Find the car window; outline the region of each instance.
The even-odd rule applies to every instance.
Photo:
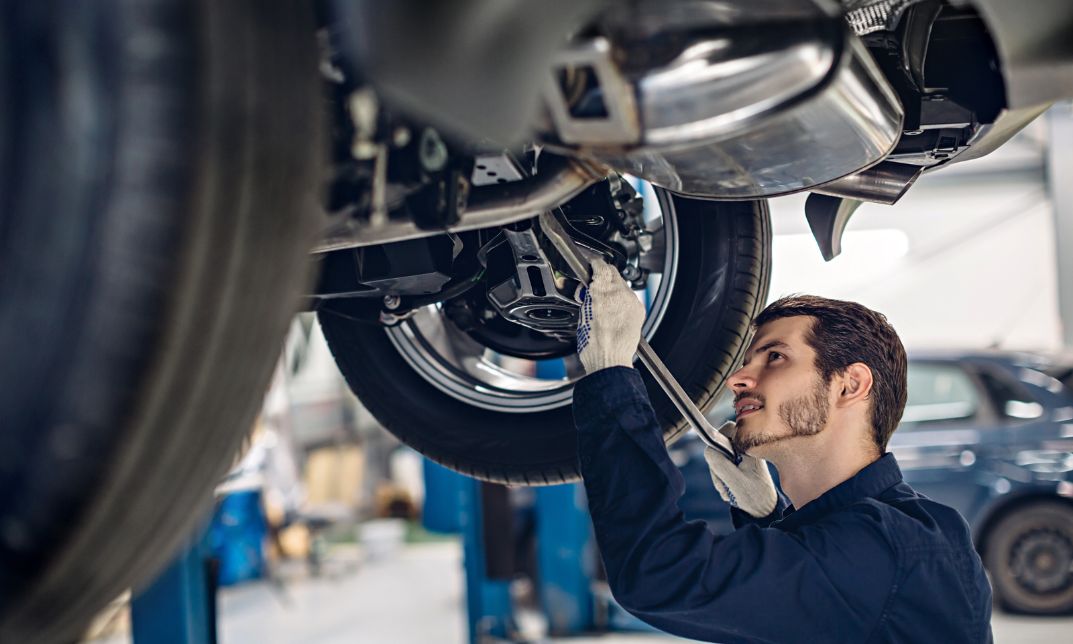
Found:
[[[987,371],[981,371],[979,375],[999,417],[1007,420],[1028,419],[1039,418],[1043,413],[1043,407],[1029,395],[1025,389],[1017,382],[998,373]]]
[[[912,429],[917,423],[947,421],[972,418],[979,408],[979,393],[970,376],[958,366],[928,363],[915,363],[909,365],[907,376],[908,384],[908,397],[906,407],[902,417],[902,423]]]
[[[1064,386],[1071,391],[1073,391],[1073,366],[1067,365],[1060,365],[1048,370],[1047,374],[1063,383]]]

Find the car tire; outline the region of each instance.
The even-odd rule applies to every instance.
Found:
[[[1073,612],[1073,511],[1072,505],[1059,501],[1039,501],[1017,508],[999,520],[986,536],[985,563],[990,575],[996,598],[1004,608],[1012,612],[1042,615],[1068,614]]]
[[[405,361],[382,328],[359,323],[326,307],[318,314],[328,344],[347,382],[365,407],[400,440],[447,468],[487,481],[509,484],[538,485],[562,483],[579,479],[575,432],[570,405],[527,413],[500,412],[467,404],[431,385]],[[751,321],[765,304],[770,272],[771,227],[766,201],[721,202],[690,199],[659,190],[663,208],[674,207],[678,227],[679,250],[674,289],[650,343],[697,404],[704,409],[713,402],[734,365],[740,361],[751,333]],[[688,427],[685,421],[647,373],[643,375],[666,439],[670,442]]]
[[[196,0],[103,0],[86,3],[45,1],[4,3],[0,16],[0,349],[0,642],[75,642],[94,613],[127,588],[145,583],[165,565],[211,508],[212,488],[229,466],[254,419],[290,319],[308,285],[308,250],[313,240],[323,153],[316,25],[310,3]]]

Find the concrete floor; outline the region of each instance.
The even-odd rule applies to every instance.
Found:
[[[303,566],[288,566],[280,571],[280,583],[258,582],[221,590],[220,602],[219,644],[431,644],[466,644],[463,584],[460,547],[455,541],[409,546],[377,560],[363,559],[359,553],[342,551],[334,553],[323,577],[309,578]],[[998,612],[991,623],[997,644],[1073,644],[1073,617],[1052,619],[1009,616]],[[658,634],[615,634],[556,640],[534,638],[532,642],[570,644],[658,644],[691,641]],[[130,636],[121,634],[90,641],[94,644],[130,644]],[[539,628],[523,622],[528,633]]]
[[[304,571],[284,570],[281,575],[290,578],[279,587],[260,582],[223,590],[220,599],[220,644],[299,644],[349,644],[357,641],[374,644],[400,644],[413,643],[462,644],[466,641],[460,547],[453,542],[409,546],[384,559],[358,563],[357,558],[340,556],[330,566],[326,577],[314,579],[305,576]],[[1003,644],[1053,644],[1073,641],[1073,618],[1050,619],[1015,617],[997,613],[992,623],[996,642]],[[574,644],[644,644],[687,640],[658,635],[615,635],[560,640]]]

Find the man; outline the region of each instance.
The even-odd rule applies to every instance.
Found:
[[[734,533],[719,538],[701,522],[686,522],[676,504],[683,491],[683,479],[670,460],[644,386],[632,363],[644,315],[643,307],[614,269],[597,261],[579,327],[579,355],[588,375],[575,386],[574,403],[581,465],[594,526],[613,594],[624,608],[655,627],[683,637],[721,642],[990,642],[991,591],[965,521],[953,510],[919,495],[904,483],[893,455],[884,452],[906,401],[906,357],[901,341],[883,316],[858,304],[807,296],[785,298],[769,305],[755,320],[756,332],[740,367],[726,382],[735,395],[736,429],[727,432],[742,461],[738,464],[710,447],[705,453],[717,491],[733,506]],[[784,497],[773,486],[764,458],[777,466]]]

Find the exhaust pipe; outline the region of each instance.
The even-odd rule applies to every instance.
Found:
[[[921,173],[925,167],[888,161],[884,161],[872,167],[814,188],[812,192],[833,196],[892,205],[900,199]]]

